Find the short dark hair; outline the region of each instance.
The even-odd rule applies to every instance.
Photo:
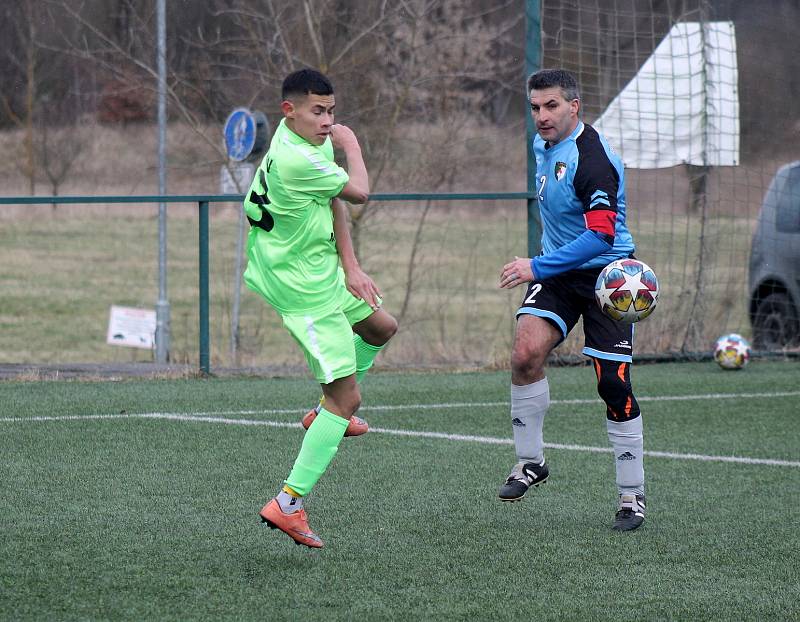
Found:
[[[333,87],[329,79],[322,73],[313,69],[308,68],[304,68],[288,75],[284,80],[282,86],[282,99],[289,99],[292,97],[303,96],[311,94],[320,95],[329,95],[333,94]]]
[[[533,90],[541,90],[549,88],[558,87],[562,90],[562,94],[567,101],[571,101],[575,99],[580,99],[579,87],[576,79],[574,75],[567,71],[562,69],[543,69],[530,75],[527,82],[528,94]]]

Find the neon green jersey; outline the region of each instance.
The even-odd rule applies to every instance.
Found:
[[[343,285],[333,231],[331,199],[339,194],[349,179],[347,172],[335,163],[330,138],[322,146],[315,146],[290,130],[282,119],[273,137],[268,151],[257,170],[244,202],[247,217],[263,225],[251,227],[247,242],[248,264],[243,278],[249,287],[260,294],[280,313],[293,314],[323,310],[336,304],[335,289]]]

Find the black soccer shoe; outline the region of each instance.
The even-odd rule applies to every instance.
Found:
[[[530,487],[536,487],[543,483],[547,480],[550,471],[544,461],[540,465],[532,462],[520,462],[516,464],[505,482],[499,489],[499,497],[501,501],[512,502],[522,499],[528,491]]]
[[[628,531],[633,530],[641,526],[644,521],[645,515],[645,497],[642,495],[624,494],[619,496],[619,507],[616,513],[612,529],[619,531]]]

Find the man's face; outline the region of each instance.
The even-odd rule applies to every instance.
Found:
[[[538,90],[532,90],[530,94],[531,114],[537,130],[542,139],[552,144],[558,143],[574,131],[578,123],[579,100],[575,99],[570,101],[565,99],[563,91],[559,86]]]
[[[335,95],[322,95],[310,94],[305,96],[297,97],[281,102],[287,126],[298,135],[315,145],[322,145],[330,134],[334,119]]]

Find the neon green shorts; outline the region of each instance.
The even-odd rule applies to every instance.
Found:
[[[322,384],[328,384],[337,379],[349,376],[356,372],[356,358],[353,340],[352,326],[370,316],[374,311],[367,303],[351,294],[346,288],[341,287],[337,308],[322,315],[309,314],[295,315],[282,315],[283,324],[298,343],[315,378]]]

